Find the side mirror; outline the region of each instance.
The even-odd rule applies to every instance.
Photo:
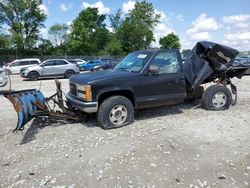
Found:
[[[44,67],[43,63],[42,65],[41,63],[40,67]]]
[[[159,66],[154,65],[150,65],[149,69],[148,69],[150,73],[155,74],[159,74],[160,70]]]

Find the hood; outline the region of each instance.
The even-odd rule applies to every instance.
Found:
[[[138,73],[122,71],[118,70],[106,70],[108,71],[104,71],[92,72],[84,73],[72,76],[70,79],[70,82],[74,83],[83,84],[89,84],[100,81],[107,80],[120,79],[118,78],[130,77],[138,74]]]
[[[183,67],[184,73],[187,80],[193,89],[197,87],[201,84],[212,75],[215,74],[221,74],[226,72],[227,73],[231,70],[235,69],[237,68],[233,66],[233,63],[235,59],[238,54],[238,51],[232,48],[222,45],[207,41],[201,41],[203,42],[198,42],[196,45],[192,50],[191,56],[184,62]],[[233,76],[238,76],[238,74],[233,74],[230,76],[235,77]]]

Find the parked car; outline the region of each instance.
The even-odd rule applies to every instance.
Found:
[[[72,63],[78,64],[79,65],[84,64],[87,62],[85,60],[79,59],[68,59],[66,60]]]
[[[77,74],[80,72],[78,66],[66,60],[62,59],[51,59],[43,62],[39,65],[34,66],[25,68],[22,69],[20,73],[22,78],[28,78],[31,80],[36,80],[41,77],[55,77],[62,76],[66,78],[68,78],[75,74]]]
[[[106,59],[102,59],[100,60],[105,61],[105,63],[100,65],[95,66],[92,70],[96,71],[101,70],[105,70],[114,68],[115,66],[121,62],[121,60]]]
[[[235,59],[234,64],[237,65],[244,65],[249,67],[247,71],[246,70],[245,75],[250,75],[250,56],[243,56],[245,57],[240,57]]]
[[[6,74],[5,69],[1,68],[0,69],[0,87],[3,87],[7,85],[8,81],[7,75]]]
[[[39,59],[35,58],[31,58],[29,59],[24,59],[16,60],[12,62],[5,67],[8,74],[19,74],[21,69],[24,68],[40,64],[42,62]]]
[[[91,71],[96,70],[94,69],[98,67],[96,66],[98,66],[105,70],[110,68],[112,67],[110,63],[102,60],[91,60],[86,63],[81,65],[80,64],[80,69],[83,71]]]
[[[171,105],[181,103],[188,99],[197,98],[201,98],[201,105],[204,109],[211,110],[225,110],[236,103],[237,88],[231,83],[230,78],[241,76],[241,75],[247,68],[241,65],[236,67],[232,65],[234,59],[238,52],[237,50],[210,42],[204,41],[197,43],[192,52],[192,56],[183,64],[179,50],[174,50],[160,49],[139,51],[131,53],[117,65],[114,69],[100,72],[91,72],[70,77],[70,91],[66,96],[69,109],[80,110],[86,113],[97,113],[97,118],[99,125],[105,129],[116,128],[130,124],[134,121],[134,110],[144,108],[166,105]],[[209,87],[204,91],[203,84],[213,82],[218,79],[224,84],[217,83]],[[231,84],[232,92],[226,87]],[[224,65],[229,63],[230,69]]]

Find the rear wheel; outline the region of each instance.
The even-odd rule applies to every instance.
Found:
[[[99,125],[103,128],[106,129],[118,128],[127,125],[131,124],[134,120],[134,109],[133,105],[129,99],[125,97],[121,96],[114,96],[105,100],[101,105],[98,111],[98,117],[97,117]]]
[[[227,87],[220,85],[212,85],[214,86],[210,86],[204,93],[202,97],[202,106],[204,109],[211,110],[225,110],[229,108],[232,103],[232,95],[230,91]]]
[[[32,72],[28,74],[30,75],[28,76],[30,80],[35,81],[33,80],[38,80],[39,76],[40,75],[36,72]]]
[[[69,71],[66,71],[64,76],[65,78],[69,78],[76,73],[72,70],[67,70]]]

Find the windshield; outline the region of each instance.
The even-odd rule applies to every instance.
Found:
[[[122,60],[115,68],[115,70],[121,70],[131,72],[140,72],[145,65],[147,61],[148,61],[151,56],[151,53],[149,52],[135,52],[131,53]]]

